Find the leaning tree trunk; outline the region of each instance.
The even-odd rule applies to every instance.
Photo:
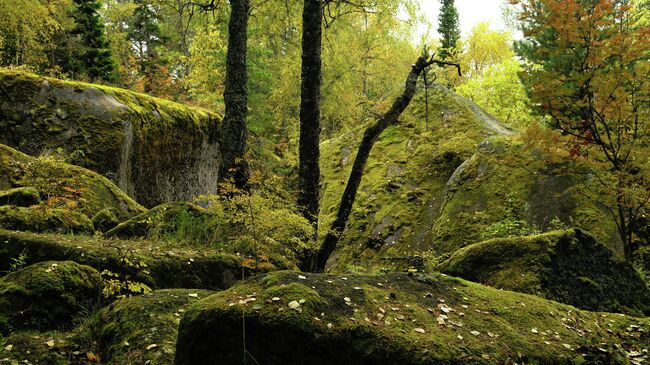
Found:
[[[315,271],[320,272],[324,271],[328,259],[336,247],[346,225],[356,196],[357,191],[362,179],[366,163],[372,148],[380,135],[387,127],[396,123],[401,114],[409,104],[415,94],[417,81],[421,73],[430,65],[434,63],[449,64],[424,57],[420,57],[413,66],[406,80],[405,88],[403,92],[395,101],[387,113],[386,113],[371,126],[366,129],[362,141],[360,145],[345,189],[340,202],[336,218],[330,228],[318,253]]]
[[[221,150],[223,159],[220,171],[220,177],[222,181],[232,180],[236,188],[247,190],[249,176],[248,165],[245,159],[247,132],[246,124],[247,110],[247,69],[246,65],[247,51],[247,27],[249,11],[249,0],[230,0],[231,8],[231,14],[228,27],[229,31],[224,92],[225,111],[222,126],[222,143]]]
[[[320,152],[319,147],[320,123],[320,91],[322,74],[321,65],[322,17],[322,0],[304,0],[303,12],[302,57],[301,86],[300,121],[299,162],[299,187],[298,204],[302,213],[312,224],[316,232],[318,225],[320,172],[319,161]]]

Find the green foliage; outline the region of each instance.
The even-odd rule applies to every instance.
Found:
[[[62,25],[55,15],[56,8],[65,6],[66,0],[47,2],[42,2],[38,0],[3,0],[0,4],[0,65],[27,65],[39,69],[44,68],[48,60],[48,53],[55,47],[54,38],[56,33],[61,29]]]
[[[625,255],[629,260],[638,246],[634,226],[650,200],[649,182],[650,134],[650,62],[647,57],[650,52],[650,28],[643,26],[644,11],[636,9],[640,4],[635,1],[600,0],[596,1],[572,0],[561,2],[547,0],[539,1],[513,1],[522,5],[521,20],[525,38],[517,44],[517,51],[527,61],[523,78],[539,113],[548,115],[552,126],[570,137],[565,143],[571,158],[588,156],[600,171],[612,170],[613,174],[598,177],[616,198],[616,203],[607,207],[615,217],[621,239],[625,247]]]
[[[64,65],[64,69],[76,75],[89,77],[92,80],[115,81],[117,76],[114,62],[108,43],[105,38],[104,33],[104,25],[98,12],[101,7],[101,3],[97,0],[74,0],[76,7],[72,15],[75,22],[75,27],[71,33],[75,38],[75,44],[71,54]]]
[[[454,0],[441,0],[442,5],[438,19],[438,33],[442,36],[440,57],[444,60],[450,55],[451,50],[455,49],[461,37],[458,12],[454,4]]]
[[[455,89],[459,94],[469,98],[501,121],[515,128],[524,128],[531,124],[536,118],[531,114],[532,106],[525,89],[520,80],[518,74],[522,69],[518,61],[513,58],[508,58],[499,63],[491,65],[484,69],[480,74],[473,75]]]
[[[27,250],[25,249],[16,257],[9,258],[11,262],[10,265],[9,269],[6,274],[17,271],[21,269],[26,265],[28,256],[27,254]]]
[[[139,282],[136,278],[142,274],[146,275],[150,274],[147,263],[134,255],[134,251],[130,249],[123,251],[118,251],[119,257],[119,263],[121,270],[116,272],[106,269],[101,272],[101,290],[103,298],[112,299],[119,299],[147,293],[151,292],[151,288],[142,282]]]
[[[210,216],[206,224],[210,233],[210,241],[217,249],[257,258],[264,257],[275,259],[282,257],[293,260],[302,255],[304,251],[309,249],[312,242],[313,228],[305,218],[290,209],[278,199],[265,196],[259,193],[250,194],[236,194],[230,197],[218,196],[202,196],[198,198],[209,203],[207,210]]]
[[[185,81],[187,85],[190,96],[196,102],[218,112],[223,112],[223,92],[225,73],[225,64],[226,44],[218,26],[213,25],[209,25],[204,28],[199,29],[192,42],[189,51],[188,63],[192,65],[189,73]]]

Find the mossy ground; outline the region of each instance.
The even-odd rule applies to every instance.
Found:
[[[94,231],[94,226],[91,220],[85,215],[79,212],[68,209],[53,208],[43,205],[41,206],[26,207],[4,206],[0,206],[0,228],[5,229],[38,232],[55,232],[85,234],[92,234]]]
[[[439,274],[421,275],[392,274],[383,276],[350,276],[277,272],[254,278],[196,303],[187,310],[181,321],[176,359],[178,364],[233,364],[243,362],[244,338],[247,353],[259,363],[272,364],[299,363],[324,364],[388,364],[397,363],[420,364],[496,364],[513,363],[568,364],[598,356],[597,346],[610,353],[611,364],[624,364],[626,351],[640,351],[648,346],[649,320],[610,314],[581,311],[569,306],[524,294],[498,290]]]
[[[205,290],[185,289],[168,289],[156,291],[139,296],[122,299],[101,310],[88,321],[82,325],[78,331],[92,333],[91,337],[98,343],[98,352],[103,355],[102,360],[109,364],[172,364],[175,352],[178,326],[181,317],[187,307],[200,299],[204,298],[213,293]]]

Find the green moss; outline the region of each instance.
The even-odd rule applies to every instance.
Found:
[[[444,200],[445,185],[457,167],[472,155],[481,141],[492,135],[508,131],[495,128],[472,109],[471,103],[441,87],[433,87],[431,93],[429,103],[430,112],[429,123],[425,123],[423,95],[418,95],[401,117],[402,123],[388,128],[380,137],[372,151],[346,231],[330,264],[332,270],[344,271],[352,265],[359,264],[368,271],[374,272],[386,267],[408,267],[408,263],[401,259],[415,255],[423,255],[432,245],[432,227],[440,213],[440,207]],[[321,143],[321,170],[323,175],[322,204],[320,224],[322,238],[334,217],[365,126],[365,125],[341,136]]]
[[[37,189],[30,187],[19,187],[4,191],[0,191],[0,206],[5,205],[9,205],[26,207],[39,204],[41,202],[40,195]]]
[[[646,334],[650,324],[647,320],[617,315],[585,312],[566,305],[528,295],[498,290],[438,274],[425,276],[421,275],[349,276],[281,272],[254,278],[202,300],[189,307],[181,320],[176,358],[177,364],[234,364],[243,362],[242,329],[246,330],[246,350],[258,363],[273,364],[299,363],[322,364],[353,364],[362,363],[385,364],[496,364],[511,363],[572,364],[575,357],[602,343],[615,343],[628,351],[638,351],[646,345]],[[299,307],[289,303],[298,301]]]
[[[103,309],[89,321],[81,326],[94,335],[93,340],[100,344],[99,352],[104,363],[111,364],[144,364],[149,362],[153,364],[172,364],[174,357],[178,325],[181,316],[187,307],[198,300],[206,297],[212,293],[206,290],[184,289],[157,290],[143,295],[122,299]]]
[[[113,208],[105,208],[98,212],[96,215],[92,217],[92,221],[93,225],[96,230],[101,232],[105,232],[113,228],[119,224],[119,220],[116,215],[117,210]]]
[[[635,313],[650,313],[650,291],[631,265],[614,254],[611,250],[600,243],[591,236],[579,230],[568,230],[527,237],[517,237],[502,239],[495,239],[467,246],[457,251],[446,261],[436,268],[446,273],[499,288],[533,294],[589,310],[606,311],[623,311]]]
[[[97,299],[99,293],[100,277],[98,272],[92,268],[69,261],[48,261],[32,265],[7,275],[0,280],[0,315],[3,319],[1,330],[6,333],[15,329],[47,329],[68,327],[75,316]]]
[[[432,255],[446,257],[461,247],[493,237],[505,237],[549,231],[559,226],[578,226],[593,233],[599,239],[617,250],[616,227],[609,213],[585,196],[600,194],[600,204],[606,204],[611,197],[604,192],[604,188],[590,177],[590,171],[570,163],[554,164],[546,161],[538,151],[525,149],[524,145],[516,139],[500,137],[483,142],[474,156],[463,164],[449,181],[446,187],[445,201],[440,214],[434,225],[432,239]]]
[[[90,218],[105,208],[114,208],[119,219],[124,220],[146,210],[129,197],[107,179],[91,171],[84,168],[68,164],[54,157],[43,157],[35,158],[24,154],[12,148],[0,144],[0,180],[5,179],[5,184],[14,187],[33,187],[46,197],[45,205],[65,206],[72,210],[76,210]]]
[[[12,364],[22,363],[27,364],[52,365],[64,365],[82,363],[87,358],[86,351],[80,351],[75,346],[72,340],[72,334],[63,332],[47,332],[43,333],[35,332],[22,332],[20,333],[15,333],[0,339],[0,357],[5,362]]]
[[[81,233],[91,234],[94,230],[92,221],[85,214],[69,209],[50,208],[44,205],[26,208],[22,207],[0,206],[0,229],[19,230],[25,231],[42,232]]]
[[[0,229],[0,270],[9,270],[13,259],[24,253],[27,257],[27,264],[50,260],[70,260],[102,270],[106,270],[131,276],[134,280],[146,284],[154,289],[187,287],[194,288],[221,289],[231,286],[241,278],[242,270],[247,274],[253,271],[248,267],[241,268],[247,258],[228,253],[219,253],[203,248],[196,249],[186,246],[180,247],[176,244],[157,241],[104,239],[97,237],[77,236],[4,231]],[[128,262],[143,263],[147,266],[136,273]],[[264,267],[264,270],[272,270],[274,265]]]
[[[132,197],[149,207],[171,200],[189,200],[194,196],[216,190],[220,117],[208,111],[185,106],[165,100],[112,87],[53,79],[0,68],[0,92],[4,100],[10,101],[3,110],[5,116],[0,122],[0,143],[5,143],[29,154],[38,155],[61,151],[68,161],[108,176]]]

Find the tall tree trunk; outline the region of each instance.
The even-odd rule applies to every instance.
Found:
[[[303,23],[302,46],[301,94],[300,113],[299,169],[299,187],[298,204],[303,214],[312,224],[317,231],[319,207],[319,194],[320,172],[319,160],[320,154],[319,146],[320,124],[320,92],[322,75],[321,66],[322,18],[322,0],[304,0],[302,19]]]
[[[230,0],[231,12],[228,28],[229,29],[224,94],[225,113],[222,125],[222,143],[221,150],[223,159],[220,174],[221,181],[232,179],[236,188],[246,190],[248,186],[249,172],[247,163],[245,159],[247,132],[246,124],[247,110],[247,69],[246,65],[247,51],[247,29],[249,10],[249,0]]]
[[[387,113],[386,113],[371,126],[366,129],[360,145],[345,189],[340,202],[336,218],[330,228],[318,253],[315,271],[320,273],[325,269],[326,263],[333,251],[334,251],[346,225],[356,196],[357,191],[362,179],[364,171],[369,155],[374,144],[383,131],[389,126],[395,124],[401,114],[409,104],[415,94],[417,81],[421,73],[431,64],[440,62],[432,59],[428,59],[421,56],[413,66],[406,80],[405,88],[403,92],[395,101]]]

